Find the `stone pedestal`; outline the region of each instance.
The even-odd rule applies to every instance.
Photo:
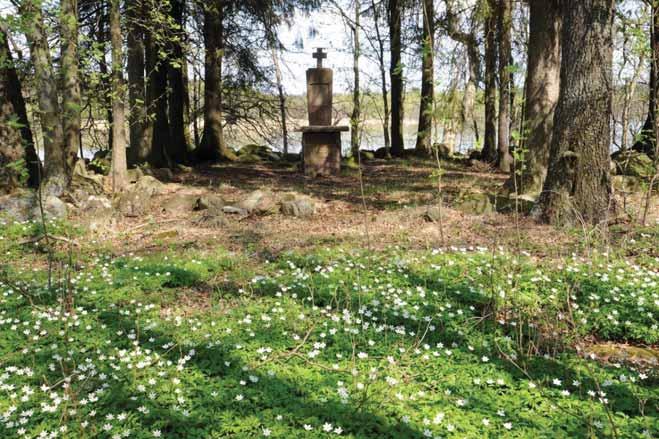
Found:
[[[303,135],[303,165],[305,175],[314,177],[319,176],[326,176],[337,175],[340,173],[341,161],[341,132],[348,131],[350,127],[344,126],[310,126],[301,128]]]

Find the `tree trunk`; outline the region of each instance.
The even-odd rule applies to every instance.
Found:
[[[62,0],[60,4],[60,18],[62,53],[61,58],[62,100],[64,140],[68,151],[67,157],[69,161],[68,166],[72,169],[81,147],[80,143],[81,121],[81,97],[78,62],[78,0]]]
[[[23,26],[30,51],[31,58],[35,73],[35,80],[38,91],[37,99],[43,137],[44,151],[44,178],[42,186],[45,194],[60,196],[69,186],[72,169],[70,165],[74,159],[65,144],[56,82],[54,75],[43,17],[39,4],[33,0],[26,0],[20,3],[19,12],[24,21]]]
[[[112,184],[114,193],[120,192],[125,186],[127,181],[126,141],[125,124],[125,99],[126,91],[123,76],[123,60],[122,47],[123,41],[121,32],[120,11],[120,0],[111,0],[110,11],[110,26],[112,62],[112,99],[113,117],[112,130],[113,134],[112,155]]]
[[[647,154],[654,159],[656,151],[657,118],[656,115],[659,96],[659,81],[657,78],[657,67],[659,64],[659,7],[653,6],[651,10],[653,18],[651,29],[651,39],[652,57],[650,61],[650,87],[648,113],[646,120],[643,126],[638,140],[632,147],[633,150]]]
[[[145,37],[140,22],[144,20],[144,2],[140,0],[127,6],[127,65],[129,97],[129,122],[130,146],[127,151],[129,164],[132,166],[146,163],[150,154],[153,124],[147,118],[145,72]]]
[[[216,0],[204,6],[204,25],[203,29],[205,48],[205,78],[204,101],[204,130],[200,146],[197,150],[197,159],[202,161],[211,160],[236,160],[237,158],[234,152],[226,145],[223,134],[222,76],[222,62],[224,46],[223,33],[223,18],[224,0]]]
[[[20,84],[15,72],[6,34],[0,31],[0,79],[0,194],[10,193],[26,183],[23,171],[27,163],[25,159],[25,140],[22,134],[23,124],[14,105],[12,94],[17,87],[20,94]]]
[[[391,90],[391,154],[398,157],[402,156],[405,148],[404,141],[404,99],[403,68],[401,56],[402,46],[402,0],[389,0],[389,19],[390,41],[390,68]]]
[[[41,163],[37,154],[22,92],[22,86],[15,67],[9,46],[8,35],[0,28],[0,78],[3,87],[0,97],[3,107],[2,119],[0,121],[0,128],[11,131],[4,132],[0,138],[0,147],[4,145],[9,148],[13,143],[13,130],[5,124],[12,123],[15,129],[19,129],[21,138],[21,158],[25,163],[28,174],[27,184],[31,187],[38,187],[41,174]]]
[[[488,0],[488,11],[485,24],[485,121],[484,143],[481,156],[482,160],[491,163],[496,162],[497,152],[497,112],[496,108],[497,92],[497,78],[496,80],[497,60],[496,29],[496,13],[495,0]]]
[[[359,62],[361,50],[359,35],[360,29],[360,0],[355,0],[355,21],[352,26],[353,40],[353,76],[354,80],[353,97],[353,108],[350,121],[351,129],[351,152],[353,157],[358,157],[360,146],[360,126],[361,110],[360,87],[360,79]]]
[[[100,86],[105,110],[108,129],[108,142],[106,146],[109,150],[113,142],[112,137],[112,132],[111,127],[113,119],[111,97],[111,84],[109,78],[111,73],[108,70],[106,59],[106,48],[109,37],[107,29],[109,28],[109,14],[106,14],[104,3],[99,10],[100,18],[96,35],[98,44],[102,53],[99,59],[99,69],[101,76]]]
[[[271,55],[273,64],[275,71],[276,82],[278,93],[280,117],[280,120],[282,132],[283,152],[286,157],[289,151],[288,144],[288,135],[286,115],[286,96],[284,91],[282,74],[280,66],[278,51],[275,46],[275,42],[271,42]]]
[[[511,100],[511,89],[513,85],[510,79],[510,70],[512,66],[509,63],[512,51],[511,37],[512,17],[512,0],[499,0],[498,9],[498,47],[499,63],[498,67],[499,87],[499,108],[498,131],[497,165],[502,172],[510,172],[512,163],[512,157],[510,153]]]
[[[378,46],[378,62],[380,71],[381,83],[381,91],[383,103],[383,111],[384,113],[382,117],[383,125],[384,146],[387,157],[390,156],[391,142],[390,137],[389,124],[390,112],[387,86],[385,60],[384,55],[384,42],[380,31],[379,20],[379,16],[380,10],[378,5],[377,7],[374,0],[371,3],[374,16],[373,15],[374,24]]]
[[[183,52],[183,43],[185,35],[184,24],[184,0],[170,0],[170,14],[177,27],[174,33],[175,37],[170,42],[168,69],[169,91],[168,104],[171,139],[167,144],[169,146],[168,155],[173,162],[182,164],[187,162],[188,140],[186,136],[185,112],[186,92],[183,69],[186,64]]]
[[[584,0],[577,2],[562,2],[561,13],[563,18],[562,41],[562,56],[559,101],[556,110],[548,173],[539,202],[542,220],[555,224],[578,224],[582,222],[597,224],[606,221],[610,200],[609,150],[610,146],[610,123],[612,100],[612,59],[613,53],[612,28],[614,13],[614,0]]]
[[[561,47],[561,17],[558,3],[554,0],[530,0],[530,27],[528,47],[528,63],[525,90],[525,115],[524,134],[526,138],[524,145],[524,162],[517,164],[517,192],[523,194],[540,194],[547,172],[554,120],[554,114],[558,101],[560,89]],[[513,189],[511,180],[508,188]]]
[[[169,149],[168,145],[171,139],[168,117],[167,67],[165,60],[161,58],[160,54],[165,52],[164,42],[158,41],[157,31],[147,31],[145,39],[145,51],[147,78],[147,108],[153,125],[150,152],[148,159],[149,164],[157,168],[169,167],[171,163],[168,153]],[[157,0],[148,0],[147,5],[152,2]]]
[[[432,126],[434,99],[434,67],[433,63],[434,53],[434,0],[423,0],[422,14],[423,18],[422,51],[422,68],[421,91],[418,130],[416,144],[416,151],[429,157],[431,153],[432,133]]]

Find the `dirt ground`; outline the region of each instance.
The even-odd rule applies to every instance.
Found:
[[[431,222],[423,218],[428,206],[438,205],[437,167],[431,162],[374,160],[362,164],[362,172],[350,170],[332,178],[307,178],[293,164],[221,164],[175,173],[173,181],[167,184],[165,193],[155,198],[147,215],[116,220],[97,229],[94,233],[118,253],[149,251],[162,247],[221,247],[254,255],[265,254],[274,255],[287,250],[303,250],[315,247],[345,245],[374,249],[397,245],[409,248],[467,247],[501,247],[523,250],[538,257],[560,257],[599,245],[606,251],[608,244],[613,248],[625,248],[640,232],[659,242],[659,198],[653,198],[647,223],[651,226],[640,230],[636,222],[619,209],[615,223],[608,234],[586,228],[578,230],[559,229],[538,223],[522,214],[493,212],[477,215],[466,213],[455,208],[455,201],[460,193],[499,192],[506,178],[504,174],[496,173],[484,166],[478,167],[445,162],[441,182],[441,221]],[[173,214],[163,213],[159,206],[175,194],[218,194],[229,204],[237,202],[256,189],[270,190],[278,194],[292,191],[313,197],[318,207],[317,213],[309,218],[294,218],[278,214],[242,217],[227,215],[223,225],[216,227],[201,226],[194,224],[201,214],[196,212]],[[627,196],[627,210],[641,212],[643,193]]]

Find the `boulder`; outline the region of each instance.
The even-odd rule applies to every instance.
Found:
[[[391,156],[389,151],[384,147],[380,147],[382,148],[378,148],[374,153],[375,158],[382,159],[383,159],[387,158]]]
[[[242,208],[234,206],[227,206],[223,207],[222,212],[228,214],[232,214],[244,216],[250,215],[248,211]]]
[[[361,160],[364,161],[374,160],[375,158],[375,154],[373,151],[363,150],[361,151],[360,152]]]
[[[266,145],[249,144],[244,146],[236,152],[240,161],[259,161],[263,160],[268,161],[277,161],[281,159],[281,155],[273,150],[268,146]]]
[[[316,211],[316,204],[310,197],[294,193],[288,193],[290,194],[285,194],[281,202],[280,207],[282,214],[300,218],[305,218],[314,215]]]
[[[135,183],[141,178],[145,175],[141,168],[137,167],[137,168],[127,170],[127,178],[130,183]]]
[[[356,170],[359,169],[359,162],[358,162],[356,157],[352,156],[350,156],[342,159],[341,164],[342,167],[346,169]]]
[[[536,199],[530,195],[524,194],[517,196],[513,194],[507,196],[497,195],[494,200],[496,211],[500,213],[514,213],[516,210],[523,214],[529,214],[535,205]]]
[[[36,200],[35,194],[31,191],[25,190],[21,190],[11,194],[0,196],[0,217],[14,221],[22,222],[30,219],[30,214],[35,204]]]
[[[213,194],[208,194],[197,198],[194,208],[196,210],[206,210],[212,213],[221,213],[225,205],[224,200],[220,196]]]
[[[169,214],[174,214],[178,215],[190,212],[196,207],[199,197],[195,195],[181,193],[177,193],[163,201],[161,205],[161,210]]]
[[[199,218],[194,221],[194,224],[200,227],[211,228],[219,228],[223,227],[227,225],[227,221],[225,216],[223,212],[217,212],[212,214],[211,215],[209,211],[205,211]]]
[[[646,154],[630,150],[627,151],[619,152],[613,154],[612,158],[616,165],[618,175],[622,175],[633,176],[643,178],[651,178],[657,171],[651,158]]]
[[[151,196],[148,192],[136,190],[133,186],[132,190],[125,191],[119,195],[116,201],[116,207],[119,212],[125,216],[132,217],[140,216],[147,212],[151,204]]]
[[[454,208],[464,213],[472,215],[480,215],[492,213],[495,209],[492,201],[489,195],[485,193],[462,193],[453,203]]]
[[[423,215],[423,217],[426,221],[433,222],[438,222],[440,221],[442,217],[442,213],[439,206],[428,206],[426,210]]]
[[[53,219],[65,219],[68,214],[68,208],[65,202],[59,198],[51,195],[44,197],[42,202],[44,218],[48,220]],[[33,219],[41,219],[41,207],[37,201],[32,209],[31,215]]]
[[[155,195],[159,195],[163,193],[165,189],[165,185],[155,178],[148,175],[144,175],[133,185],[128,188],[128,192],[140,192],[144,193],[149,198]]]
[[[271,191],[263,190],[255,190],[248,195],[245,199],[238,203],[237,207],[243,209],[250,214],[267,214],[276,212],[277,208],[277,204],[275,196]]]

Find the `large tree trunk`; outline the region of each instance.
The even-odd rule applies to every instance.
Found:
[[[45,194],[59,196],[68,188],[72,171],[71,164],[75,159],[65,144],[58,97],[57,84],[53,71],[49,48],[40,3],[33,0],[26,0],[20,3],[19,12],[24,21],[23,26],[30,51],[31,58],[35,73],[35,80],[38,91],[37,99],[43,137],[44,151],[44,178],[42,186]]]
[[[606,221],[610,200],[609,150],[610,146],[610,121],[612,101],[612,63],[613,49],[612,32],[614,0],[584,0],[577,2],[562,2],[561,13],[563,18],[562,41],[562,57],[560,81],[560,96],[556,111],[548,173],[539,202],[542,219],[553,224],[578,224],[582,222],[596,224]]]
[[[112,99],[113,117],[112,130],[113,134],[112,155],[112,180],[113,192],[119,192],[125,187],[127,180],[126,144],[125,121],[125,99],[126,91],[123,76],[123,60],[122,47],[123,41],[121,32],[120,11],[120,0],[111,0],[110,11],[110,29],[112,53]]]
[[[66,146],[69,151],[67,155],[69,160],[75,160],[80,148],[81,114],[81,95],[79,79],[78,56],[78,0],[62,0],[60,6],[60,18],[62,53],[61,60],[63,127]],[[68,166],[73,168],[74,162],[69,162]]]
[[[518,193],[538,195],[541,191],[547,172],[554,120],[554,114],[560,93],[561,41],[561,16],[557,0],[530,0],[530,27],[528,47],[528,63],[525,90],[525,116],[524,133],[526,137],[524,144],[525,153],[523,163],[516,164],[518,175],[516,189]],[[508,186],[514,190],[512,177]]]
[[[20,131],[21,141],[21,155],[20,159],[24,160],[28,173],[28,179],[27,184],[31,187],[38,187],[41,176],[41,163],[35,149],[34,141],[27,114],[25,101],[22,92],[22,86],[12,58],[8,37],[4,30],[0,29],[0,79],[2,83],[2,90],[0,94],[2,101],[2,118],[0,122],[0,128],[8,131],[2,133],[0,137],[0,147],[12,148],[15,128]],[[12,126],[7,126],[9,122]]]
[[[168,155],[174,163],[184,163],[188,161],[187,154],[189,146],[186,134],[186,118],[185,113],[186,109],[185,102],[189,102],[186,96],[185,76],[183,70],[186,65],[183,50],[183,44],[185,37],[184,18],[184,0],[172,0],[170,15],[178,27],[175,32],[176,39],[170,41],[170,48],[168,68],[169,90],[169,118],[171,139],[168,144],[169,148]]]
[[[495,0],[488,0],[488,11],[485,24],[485,123],[484,142],[481,156],[482,160],[491,163],[496,162],[497,152],[497,112],[496,108],[497,94],[497,71],[496,18],[496,11]]]
[[[145,41],[145,51],[147,78],[147,106],[150,118],[153,122],[151,145],[148,159],[148,163],[154,167],[159,168],[172,166],[168,154],[169,149],[168,145],[171,139],[168,117],[167,66],[159,54],[165,52],[164,42],[158,41],[157,31],[146,32]],[[152,2],[157,0],[148,0],[147,5]]]
[[[360,0],[355,0],[355,21],[352,26],[353,40],[353,80],[354,84],[353,93],[353,108],[350,121],[351,129],[351,152],[353,157],[358,157],[360,146],[360,126],[361,110],[360,87],[360,77],[359,62],[361,50],[359,35],[360,29]]]
[[[371,4],[373,12],[373,18],[378,46],[378,62],[380,71],[381,85],[381,91],[383,103],[383,113],[382,117],[383,125],[383,135],[385,144],[384,146],[387,157],[390,155],[391,144],[389,126],[390,111],[387,86],[386,71],[384,53],[384,42],[380,30],[380,6],[376,6],[375,0],[371,0]]]
[[[513,85],[511,79],[509,62],[511,58],[512,48],[511,40],[512,18],[512,0],[499,0],[498,9],[498,45],[499,63],[498,67],[499,87],[499,108],[498,131],[497,165],[502,172],[510,172],[513,160],[510,151],[511,102],[511,91]]]
[[[422,14],[423,18],[422,51],[422,68],[421,91],[418,130],[415,150],[419,153],[429,156],[431,152],[432,134],[432,127],[434,96],[434,67],[433,63],[434,55],[434,0],[423,0]]]
[[[129,123],[130,147],[128,151],[128,161],[131,166],[146,163],[150,154],[153,125],[147,116],[145,72],[145,37],[140,22],[144,20],[145,15],[144,10],[146,6],[142,0],[127,5],[126,13],[127,17],[127,66],[129,97]]]
[[[25,140],[22,134],[22,122],[14,105],[12,97],[13,89],[18,88],[20,94],[20,84],[15,72],[6,34],[0,30],[0,148],[0,194],[10,193],[27,183],[23,180],[23,166],[27,165],[25,158]]]
[[[237,158],[234,152],[226,145],[223,134],[222,76],[222,61],[224,45],[223,34],[223,18],[224,0],[216,0],[204,6],[204,25],[203,29],[205,48],[205,78],[204,101],[204,130],[200,146],[197,150],[197,159],[202,161],[211,160],[236,160]]]
[[[657,150],[656,146],[657,124],[657,105],[659,97],[659,81],[657,78],[657,70],[659,63],[659,7],[653,6],[651,10],[653,18],[651,29],[651,37],[652,57],[650,61],[650,87],[648,113],[646,120],[642,128],[638,141],[633,145],[632,149],[636,151],[645,153],[654,158]]]
[[[401,56],[402,46],[402,0],[389,0],[389,20],[390,42],[390,69],[391,91],[391,154],[394,156],[402,156],[405,148],[404,141],[404,97],[403,68]]]

